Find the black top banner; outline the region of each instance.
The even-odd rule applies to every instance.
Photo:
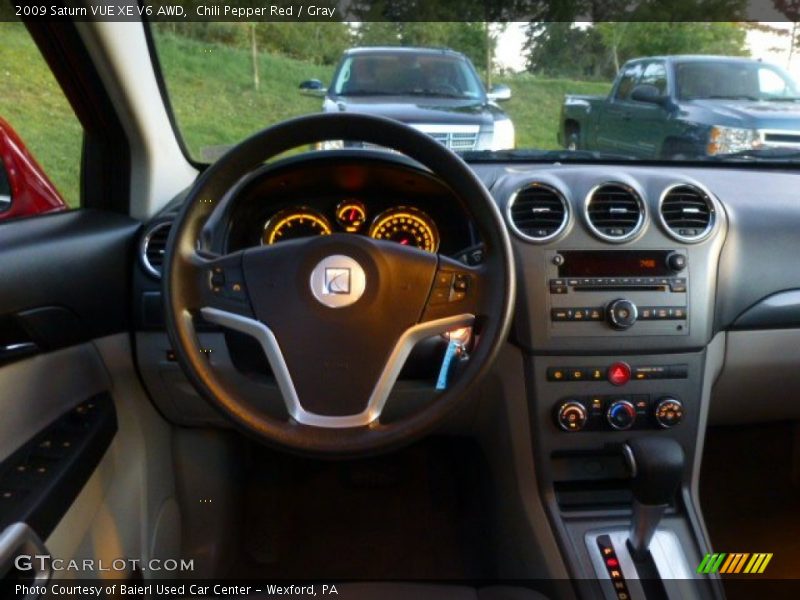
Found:
[[[222,21],[237,22],[260,21],[280,22],[299,21],[389,22],[470,21],[505,22],[691,22],[800,21],[800,0],[309,0],[76,0],[4,1],[0,5],[0,20],[47,20],[107,21],[208,22]]]

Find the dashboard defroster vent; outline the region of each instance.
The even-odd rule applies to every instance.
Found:
[[[172,224],[172,221],[161,221],[147,228],[142,238],[140,246],[140,259],[143,267],[150,275],[157,278],[161,278],[163,264],[164,260],[167,241]]]
[[[715,217],[715,206],[708,194],[695,186],[686,184],[678,184],[668,188],[662,196],[660,204],[660,216],[663,224],[668,233],[677,240],[684,242],[697,242],[708,236],[714,225]]]
[[[540,243],[551,241],[560,235],[566,228],[569,222],[569,204],[564,196],[555,188],[539,182],[535,182],[526,185],[513,194],[508,203],[507,214],[510,225],[513,231],[525,240]]]
[[[588,225],[595,235],[604,240],[617,243],[629,240],[636,236],[641,230],[645,222],[646,213],[644,204],[639,194],[630,186],[620,183],[606,183],[596,187],[588,194],[586,202],[586,216]]]

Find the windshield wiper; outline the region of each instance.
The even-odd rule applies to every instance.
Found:
[[[437,92],[429,90],[415,90],[403,92],[401,95],[410,96],[415,96],[438,97],[444,98],[463,99],[469,99],[470,97],[462,94],[458,94],[442,92]]]
[[[397,92],[384,91],[372,90],[355,90],[338,94],[344,97],[369,96],[400,96],[405,94]]]
[[[767,147],[765,148],[754,148],[731,153],[717,155],[706,157],[709,160],[725,161],[730,160],[742,160],[763,161],[767,162],[774,161],[785,161],[787,162],[800,160],[800,149],[785,147]]]
[[[800,96],[774,96],[766,98],[764,99],[771,102],[795,102],[800,101]]]
[[[555,162],[609,160],[636,160],[638,158],[628,155],[594,151],[559,149],[553,150],[525,149],[520,150],[502,150],[498,151],[482,150],[462,152],[460,156],[465,160],[484,161],[551,161]]]
[[[704,97],[707,99],[737,100],[741,100],[758,101],[759,99],[758,97],[750,95],[711,95]]]

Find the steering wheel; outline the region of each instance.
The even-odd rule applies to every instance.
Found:
[[[191,189],[169,235],[163,285],[167,329],[179,362],[196,389],[239,427],[266,442],[312,454],[351,456],[398,447],[432,430],[455,409],[487,371],[508,334],[515,293],[514,262],[508,234],[498,208],[484,185],[458,156],[426,134],[387,118],[350,114],[316,114],[286,121],[261,131],[239,144],[203,172]],[[477,267],[404,245],[351,234],[336,234],[287,241],[223,255],[211,253],[197,242],[205,223],[230,226],[220,215],[220,200],[243,178],[267,160],[293,148],[331,139],[357,140],[397,150],[422,164],[441,180],[463,204],[477,226],[484,248],[484,261]],[[396,421],[381,422],[382,411],[406,358],[419,340],[471,325],[478,335],[468,363],[451,385],[419,410]],[[201,349],[196,329],[198,318],[252,336],[262,346],[285,404],[286,418],[279,418],[259,404],[247,382],[232,385]]]

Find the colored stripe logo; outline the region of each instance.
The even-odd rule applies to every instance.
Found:
[[[700,574],[712,574],[716,573],[727,574],[760,574],[764,572],[773,555],[772,553],[715,553],[706,555],[698,567],[696,572]]]

